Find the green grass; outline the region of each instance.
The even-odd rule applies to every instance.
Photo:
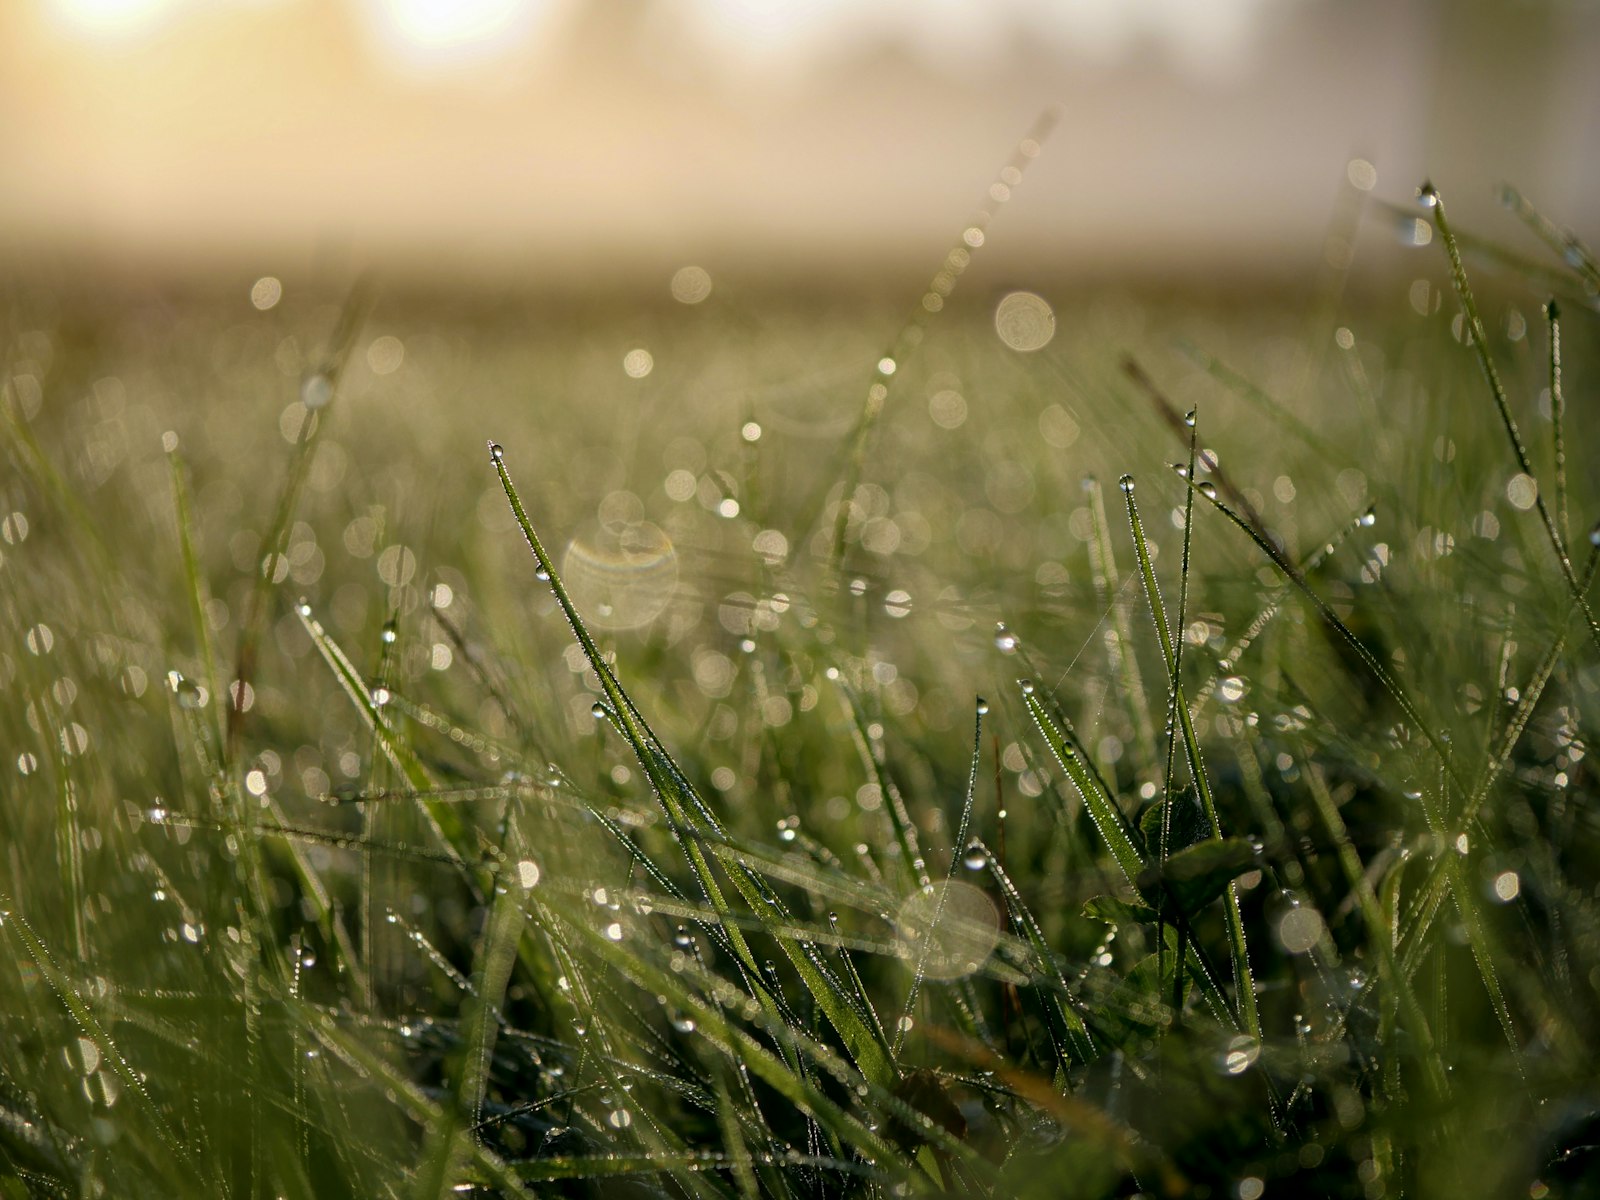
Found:
[[[1596,439],[1581,400],[1600,376],[1592,258],[1512,192],[1507,207],[1560,256],[1526,271],[1508,228],[1462,242],[1432,204],[1433,245],[1405,250],[1369,235],[1370,288],[1351,300],[1332,271],[1297,304],[1202,306],[1113,296],[1060,301],[1049,346],[1017,354],[994,335],[994,281],[947,282],[910,323],[876,302],[788,306],[724,282],[703,306],[452,311],[366,290],[335,306],[291,287],[282,305],[58,296],[17,282],[6,314],[0,532],[0,1191],[7,1195],[1207,1196],[1600,1195],[1600,794],[1590,756],[1600,668],[1593,604]],[[622,355],[644,346],[654,369],[632,379]]]

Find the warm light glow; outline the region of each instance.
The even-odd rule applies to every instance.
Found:
[[[53,0],[53,7],[62,19],[79,28],[95,34],[113,35],[133,33],[153,26],[177,7],[176,0]]]
[[[418,62],[459,61],[493,56],[512,49],[521,44],[535,19],[545,16],[553,6],[550,0],[365,0],[377,33],[397,57]]]

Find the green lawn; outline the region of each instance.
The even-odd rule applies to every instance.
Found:
[[[183,298],[14,284],[4,320],[0,517],[0,1192],[18,1196],[616,1195],[621,1196],[1600,1196],[1600,789],[1587,750],[1600,704],[1600,638],[1586,593],[1595,565],[1596,270],[1577,249],[1529,268],[1480,246],[1465,265],[1481,295],[1465,319],[1441,229],[1428,247],[1390,247],[1348,297],[1336,272],[1282,298],[1176,301],[1121,294],[1054,297],[1054,338],[1031,353],[1007,345],[1048,329],[982,276],[906,325],[903,303],[785,301],[720,280],[703,304],[433,300],[362,288],[346,303],[292,285],[264,312],[243,285]],[[1551,379],[1550,295],[1558,296],[1568,415]]]

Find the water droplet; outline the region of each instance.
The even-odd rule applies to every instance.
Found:
[[[1133,475],[1124,473],[1119,480],[1119,486],[1124,493],[1130,494],[1134,491],[1135,483]]]
[[[1192,428],[1196,425],[1197,419],[1197,410],[1192,408],[1186,412],[1183,418],[1185,425]]]
[[[1216,486],[1209,481],[1203,481],[1196,486],[1203,496],[1209,499],[1215,499],[1217,494]]]
[[[1019,687],[1024,695],[1033,695],[1035,691],[1035,685],[1031,679],[1025,679],[1020,681]]]
[[[987,864],[987,856],[981,843],[974,842],[968,846],[963,858],[963,864],[966,869],[974,871],[982,870]]]
[[[299,963],[302,968],[307,969],[314,967],[318,960],[315,951],[308,947],[302,949],[299,959]]]
[[[604,704],[597,701],[591,706],[591,714],[595,720],[600,720],[605,719],[608,715],[608,710]]]
[[[1016,651],[1020,643],[1016,635],[1009,630],[1003,621],[996,624],[995,639],[995,645],[1002,653],[1011,654]]]
[[[1417,197],[1424,206],[1433,207],[1439,203],[1439,196],[1437,190],[1430,181],[1425,181],[1418,190]]]
[[[310,617],[312,613],[312,607],[306,600],[302,599],[297,606],[298,613],[303,617]]]
[[[1364,527],[1370,527],[1374,525],[1376,520],[1375,508],[1369,507],[1360,518],[1360,524]]]
[[[489,441],[488,446],[492,462],[499,463],[503,461],[503,449],[497,442]]]
[[[979,716],[987,715],[989,711],[989,705],[985,698],[978,697],[976,704],[976,711]]]
[[[391,645],[395,643],[397,639],[397,630],[393,621],[388,621],[384,626],[381,633],[381,640],[387,645]]]
[[[307,376],[302,383],[301,401],[308,410],[315,410],[326,406],[333,396],[333,381],[324,373],[319,371]]]

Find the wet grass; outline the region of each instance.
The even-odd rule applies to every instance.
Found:
[[[1393,284],[1349,302],[1336,271],[1299,310],[1186,307],[1122,298],[1010,306],[1034,324],[997,330],[993,281],[955,290],[985,231],[970,226],[908,321],[889,309],[789,310],[720,282],[707,301],[574,320],[509,309],[486,323],[361,292],[338,306],[286,294],[280,305],[60,302],[17,287],[7,316],[0,529],[0,1190],[9,1195],[1205,1196],[1596,1195],[1600,1117],[1600,795],[1588,750],[1600,680],[1592,601],[1595,438],[1578,397],[1600,376],[1592,257],[1512,193],[1507,207],[1559,255],[1531,277],[1494,240],[1458,243],[1438,202],[1407,211],[1410,249],[1378,247]]]

